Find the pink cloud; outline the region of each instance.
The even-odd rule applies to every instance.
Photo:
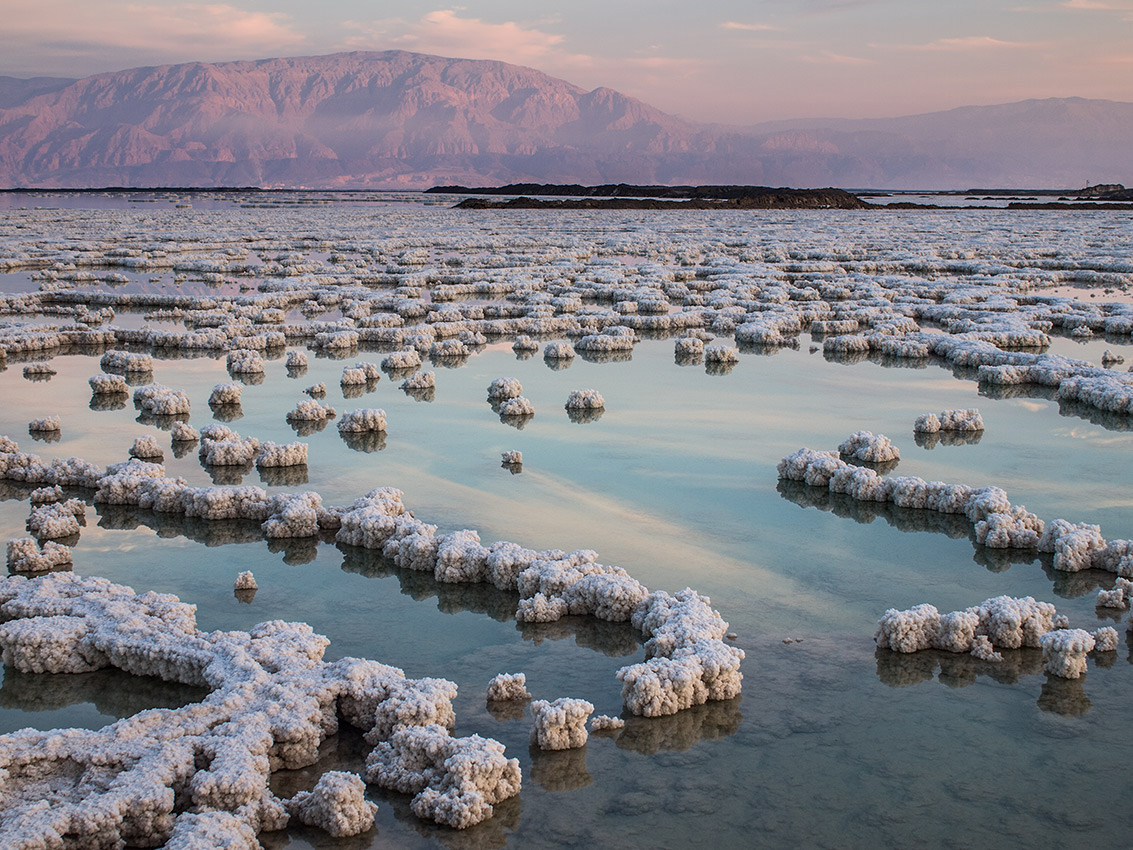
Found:
[[[750,24],[732,21],[725,21],[718,26],[723,29],[750,32],[757,32],[780,31],[780,27],[762,23]]]
[[[871,47],[887,47],[891,49],[910,51],[951,51],[956,52],[1013,49],[1030,49],[1043,47],[1043,44],[1036,42],[1019,42],[1003,40],[988,36],[969,36],[963,37],[941,38],[929,43],[912,45],[885,45],[875,44]]]

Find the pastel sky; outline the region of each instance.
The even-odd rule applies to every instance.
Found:
[[[691,120],[740,124],[795,117],[882,117],[1042,97],[1076,96],[1133,101],[1133,0],[613,0],[576,0],[552,5],[520,0],[468,0],[460,6],[431,5],[407,0],[232,0],[223,4],[157,0],[0,0],[0,75],[74,77],[147,65],[321,54],[347,50],[402,49],[456,57],[495,59],[534,67],[588,89],[604,84]]]

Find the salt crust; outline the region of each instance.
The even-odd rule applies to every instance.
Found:
[[[551,622],[567,615],[587,615],[614,622],[629,622],[646,636],[647,661],[619,669],[623,700],[631,712],[648,716],[666,715],[711,700],[729,699],[741,692],[743,651],[722,642],[728,626],[706,598],[687,588],[674,596],[664,591],[651,592],[620,567],[601,565],[592,550],[538,552],[503,540],[484,547],[475,531],[463,530],[437,536],[436,527],[417,520],[404,506],[400,490],[379,487],[349,505],[325,507],[317,492],[269,495],[259,487],[191,487],[184,480],[165,477],[164,466],[135,459],[107,467],[105,472],[77,458],[46,464],[37,456],[19,452],[16,442],[0,437],[0,460],[0,477],[45,485],[84,486],[94,490],[94,502],[133,505],[154,511],[210,519],[244,519],[257,521],[268,538],[308,537],[334,529],[338,542],[381,551],[399,567],[431,572],[437,581],[453,583],[486,581],[503,590],[517,590],[521,596],[516,616],[519,621]],[[201,429],[202,458],[236,453],[246,442],[224,425],[213,424]]]
[[[239,590],[253,590],[259,588],[252,571],[241,571],[238,575],[235,581],[234,589]]]
[[[839,445],[839,453],[843,456],[864,462],[877,463],[884,463],[898,460],[900,455],[897,447],[891,443],[889,438],[882,434],[874,435],[871,431],[862,430],[854,433],[845,441]]]
[[[386,431],[386,418],[385,411],[381,409],[372,408],[354,410],[345,414],[337,424],[337,428],[340,433],[381,432]]]
[[[565,407],[568,409],[597,409],[604,408],[604,400],[600,393],[594,389],[582,389],[570,391]]]
[[[101,578],[55,573],[34,580],[15,575],[0,580],[0,646],[3,662],[22,672],[82,672],[111,667],[212,689],[202,702],[175,709],[148,710],[98,730],[23,730],[0,738],[0,777],[4,778],[0,840],[6,847],[27,848],[64,846],[104,847],[128,845],[183,847],[257,847],[256,833],[283,828],[291,816],[342,837],[371,828],[375,806],[365,801],[359,777],[340,774],[325,776],[313,790],[282,801],[268,787],[271,772],[314,764],[321,741],[337,732],[339,717],[366,731],[366,740],[378,746],[367,760],[367,781],[415,795],[412,805],[418,815],[463,829],[492,815],[492,805],[520,791],[519,761],[504,759],[502,744],[486,738],[452,738],[454,683],[439,679],[406,679],[402,670],[364,659],[322,660],[329,641],[301,623],[265,622],[246,632],[200,632],[195,626],[195,607],[166,594],[141,594]],[[76,766],[90,780],[76,785],[69,778]],[[50,805],[42,796],[53,787]]]
[[[526,677],[524,673],[507,674],[502,672],[488,682],[487,698],[488,702],[495,701],[526,700],[531,698],[531,694],[526,690]]]
[[[489,399],[498,400],[505,400],[519,397],[522,393],[522,387],[517,378],[501,377],[493,380],[488,386],[487,391]]]
[[[543,750],[562,750],[585,746],[588,736],[586,725],[587,721],[594,710],[594,705],[585,700],[569,698],[559,698],[552,701],[540,700],[533,701],[530,706],[534,724],[531,736],[531,742]]]
[[[936,433],[942,431],[955,431],[968,432],[985,430],[982,418],[976,408],[968,409],[944,410],[937,414],[925,414],[917,418],[914,423],[914,432],[919,433]]]
[[[518,450],[509,450],[502,453],[501,456],[502,463],[512,465],[522,464],[523,461],[522,452]]]

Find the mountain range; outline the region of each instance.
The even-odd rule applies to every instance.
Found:
[[[1133,103],[1071,98],[1035,100],[886,119],[827,119],[780,121],[745,127],[694,124],[606,87],[589,91],[536,70],[494,61],[453,59],[398,50],[218,63],[194,63],[134,69],[79,79],[0,77],[0,187],[83,188],[105,186],[230,186],[418,189],[440,184],[489,185],[514,182],[704,184],[917,189],[1014,188],[1075,188],[1098,182],[1133,184]]]

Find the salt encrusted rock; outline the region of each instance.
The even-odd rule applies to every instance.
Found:
[[[256,836],[256,831],[235,815],[220,811],[208,811],[203,813],[188,812],[179,816],[174,824],[170,839],[164,846],[164,850],[214,850],[219,847],[228,850],[263,850]]]
[[[558,698],[553,701],[539,700],[533,701],[530,706],[534,724],[530,741],[543,750],[564,750],[585,746],[588,736],[586,725],[587,721],[594,710],[594,705],[585,700],[569,698]]]
[[[325,397],[327,393],[327,388],[325,383],[320,382],[320,383],[312,385],[304,389],[304,393],[312,397],[313,399]]]
[[[220,433],[207,427],[201,431],[201,443],[198,454],[204,466],[241,466],[252,463],[260,451],[260,442],[255,438],[242,439],[238,434],[227,429],[228,433],[221,439],[214,439],[211,434]]]
[[[1022,647],[1038,648],[1044,635],[1060,627],[1061,621],[1053,604],[1035,601],[1032,597],[1016,598],[1000,596],[986,600],[976,607],[941,615],[933,605],[922,604],[906,610],[888,609],[879,621],[874,637],[877,646],[902,653],[912,653],[932,648],[952,652],[970,652],[989,661],[993,647],[1016,649]],[[980,637],[986,638],[990,643],[985,647]]]
[[[298,350],[291,350],[287,352],[285,363],[286,368],[293,369],[304,368],[308,366],[308,358],[306,353]]]
[[[71,499],[64,502],[50,503],[33,507],[27,522],[28,529],[36,539],[40,541],[69,537],[80,533],[81,525],[85,524],[85,503],[78,499]]]
[[[358,775],[339,771],[329,771],[321,776],[311,792],[301,791],[287,802],[288,811],[302,823],[320,828],[336,838],[357,835],[373,828],[377,805],[365,799],[365,785]]]
[[[235,581],[234,590],[253,590],[259,588],[253,574],[251,571],[241,571],[238,575]]]
[[[280,445],[269,441],[260,446],[255,462],[257,466],[263,468],[301,466],[306,465],[308,461],[308,445],[300,442]]]
[[[7,565],[10,573],[31,573],[51,571],[72,564],[72,552],[70,547],[51,541],[44,542],[42,550],[34,538],[25,537],[9,540],[7,544]]]
[[[488,683],[487,696],[488,701],[526,700],[531,698],[531,694],[525,689],[526,677],[524,673],[509,674],[501,673],[492,678]]]
[[[705,361],[710,363],[729,364],[739,363],[739,348],[720,345],[712,345],[703,349],[703,353]]]
[[[1105,652],[1116,651],[1119,646],[1119,636],[1117,630],[1112,627],[1101,627],[1093,632],[1095,643],[1094,652]]]
[[[914,423],[914,431],[920,433],[932,433],[940,431],[984,431],[984,424],[981,416],[976,408],[941,411],[939,414],[925,414],[917,418]]]
[[[338,432],[343,433],[372,432],[384,432],[386,428],[386,418],[385,411],[381,409],[359,409],[347,412],[337,424]]]
[[[534,340],[529,336],[525,335],[518,335],[514,341],[512,347],[513,351],[517,353],[524,352],[533,352],[539,350],[539,343]]]
[[[175,421],[171,429],[171,438],[173,442],[190,443],[199,440],[200,436],[196,429],[187,423],[182,421]]]
[[[491,816],[494,805],[518,793],[522,784],[518,759],[505,759],[503,745],[476,735],[454,739],[442,725],[415,725],[395,729],[388,741],[380,742],[366,760],[366,778],[368,782],[414,796],[410,804],[414,814],[459,829],[467,828]]]
[[[1095,638],[1088,632],[1081,629],[1059,629],[1044,634],[1041,639],[1043,668],[1047,673],[1064,678],[1076,679],[1086,672],[1086,656],[1095,646]]]
[[[172,416],[190,413],[190,399],[184,392],[174,390],[158,383],[135,389],[133,400],[136,406],[155,416]]]
[[[907,610],[888,609],[879,621],[874,638],[878,647],[891,649],[901,653],[911,653],[931,648],[940,630],[940,612],[931,604],[921,604]]]
[[[505,400],[515,398],[521,396],[522,392],[522,387],[517,378],[501,377],[493,380],[489,385],[487,391],[489,399],[498,400]]]
[[[34,505],[57,502],[63,500],[64,493],[62,489],[58,484],[50,487],[43,487],[33,490],[29,495],[30,502]]]
[[[229,352],[226,358],[226,366],[228,371],[233,374],[262,374],[267,370],[262,356],[259,352],[247,349],[237,349]]]
[[[607,715],[594,715],[590,721],[590,731],[595,732],[616,731],[624,728],[626,724],[624,719],[614,717]]]
[[[376,382],[380,380],[381,374],[379,367],[373,363],[360,362],[351,367],[344,368],[341,378],[340,383],[345,386],[364,385],[370,382]]]
[[[31,420],[28,424],[28,428],[29,432],[57,432],[61,430],[61,418],[57,415]]]
[[[501,453],[501,459],[503,464],[512,465],[522,464],[523,460],[521,451],[517,450],[509,450]]]
[[[160,463],[164,458],[164,454],[157,441],[156,437],[150,435],[147,435],[136,438],[129,451],[130,457],[153,461]]]
[[[209,406],[232,405],[239,405],[241,402],[243,385],[236,382],[228,382],[218,384],[214,386],[210,395],[209,402]]]
[[[705,345],[704,341],[696,337],[679,337],[675,343],[675,354],[678,358],[689,359],[696,359],[702,357],[705,353]]]
[[[406,349],[391,353],[382,360],[381,365],[382,369],[388,371],[394,371],[414,369],[421,367],[421,360],[419,352],[415,349]]]
[[[889,438],[882,434],[874,435],[871,431],[862,430],[854,433],[849,438],[839,445],[839,453],[843,456],[852,458],[859,461],[871,463],[885,463],[898,460],[900,455],[897,447],[891,443]]]
[[[575,350],[570,343],[561,341],[559,342],[550,343],[545,346],[543,355],[545,360],[572,360],[575,356]]]
[[[435,373],[431,371],[417,373],[406,378],[400,385],[400,389],[405,390],[423,390],[435,387]]]
[[[334,408],[322,405],[313,399],[299,402],[294,409],[288,412],[286,416],[287,421],[323,421],[336,415]]]
[[[88,381],[93,394],[116,394],[128,392],[128,385],[125,379],[122,375],[114,374],[100,374],[92,376]]]
[[[125,351],[110,350],[104,353],[100,361],[101,368],[106,372],[125,373],[145,373],[153,371],[152,357],[148,354],[123,352]]]
[[[600,393],[594,389],[573,390],[569,395],[565,407],[568,409],[597,409],[604,408],[604,400]]]
[[[520,395],[505,401],[499,406],[499,415],[506,417],[516,417],[534,415],[534,409],[532,403],[524,396]]]

